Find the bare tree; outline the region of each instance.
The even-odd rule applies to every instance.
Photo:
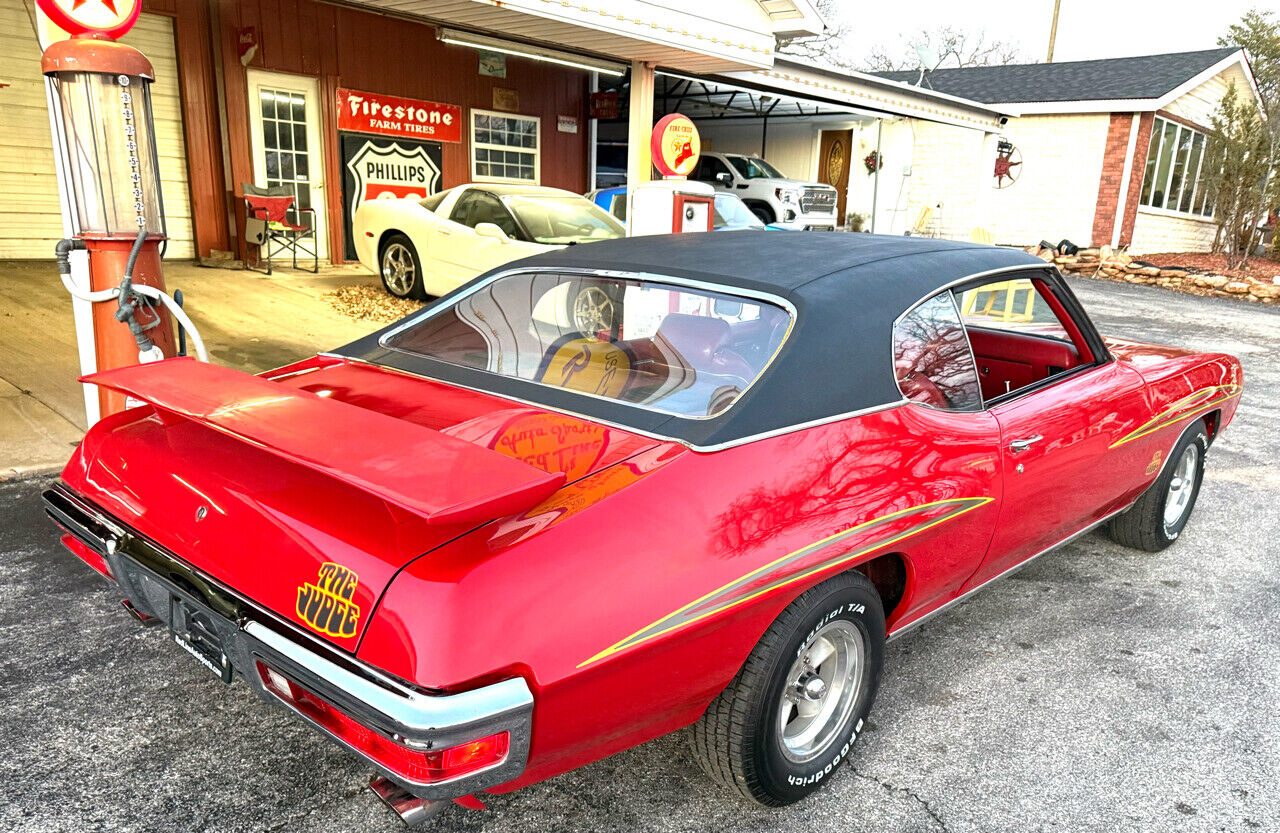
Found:
[[[1027,62],[1017,46],[1003,41],[988,38],[984,31],[970,32],[945,25],[929,30],[921,31],[910,37],[902,37],[897,48],[889,48],[882,44],[874,47],[862,62],[862,69],[873,72],[922,69],[926,72],[947,67],[996,66]],[[923,65],[927,59],[931,65]]]
[[[848,43],[851,29],[843,14],[841,0],[818,0],[815,5],[819,14],[827,24],[826,30],[820,35],[794,38],[779,42],[779,52],[812,63],[837,69],[854,69],[857,64]]]

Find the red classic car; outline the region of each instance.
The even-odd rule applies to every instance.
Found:
[[[226,683],[238,676],[267,701],[289,709],[378,770],[372,786],[408,820],[525,786],[685,726],[705,771],[731,791],[767,806],[790,803],[816,790],[851,751],[876,694],[886,642],[1056,546],[1106,521],[1116,541],[1153,552],[1173,542],[1189,520],[1211,443],[1237,410],[1243,377],[1234,357],[1102,339],[1056,270],[1021,252],[934,239],[752,233],[635,238],[575,247],[503,266],[394,325],[345,347],[257,377],[181,358],[87,377],[144,404],[98,422],[44,498],[69,550],[119,585],[130,613],[168,636]]]

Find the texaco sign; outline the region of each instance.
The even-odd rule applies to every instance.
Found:
[[[355,258],[352,234],[352,221],[361,201],[377,199],[425,198],[441,189],[441,147],[439,143],[343,134],[342,141],[344,170],[345,220],[348,257]]]

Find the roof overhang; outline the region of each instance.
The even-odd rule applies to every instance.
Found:
[[[778,31],[822,29],[821,21],[808,0],[715,0],[695,8],[669,0],[486,0],[343,0],[343,4],[417,21],[446,25],[519,42],[557,47],[590,56],[652,63],[691,72],[721,72],[772,66]]]
[[[1142,112],[1162,110],[1170,104],[1233,66],[1239,65],[1249,82],[1250,93],[1258,107],[1262,109],[1262,103],[1254,75],[1244,50],[1240,49],[1208,67],[1159,97],[1136,99],[1098,99],[1092,100],[1012,102],[993,105],[1014,110],[1023,115],[1092,114],[1106,114],[1118,112]]]
[[[773,22],[773,31],[776,36],[790,38],[821,35],[827,28],[815,5],[807,0],[758,0]]]
[[[781,92],[806,100],[822,102],[859,115],[901,116],[991,132],[1000,130],[1004,121],[1020,114],[1013,106],[989,105],[859,72],[837,72],[797,62],[779,59],[772,68],[729,72],[708,80],[762,93]]]

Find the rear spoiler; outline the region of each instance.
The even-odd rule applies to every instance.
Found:
[[[368,492],[423,517],[430,524],[478,523],[529,509],[554,493],[566,481],[564,473],[549,473],[495,451],[380,413],[238,371],[184,357],[90,374],[79,380],[118,391],[165,412],[213,428],[254,446]]]

